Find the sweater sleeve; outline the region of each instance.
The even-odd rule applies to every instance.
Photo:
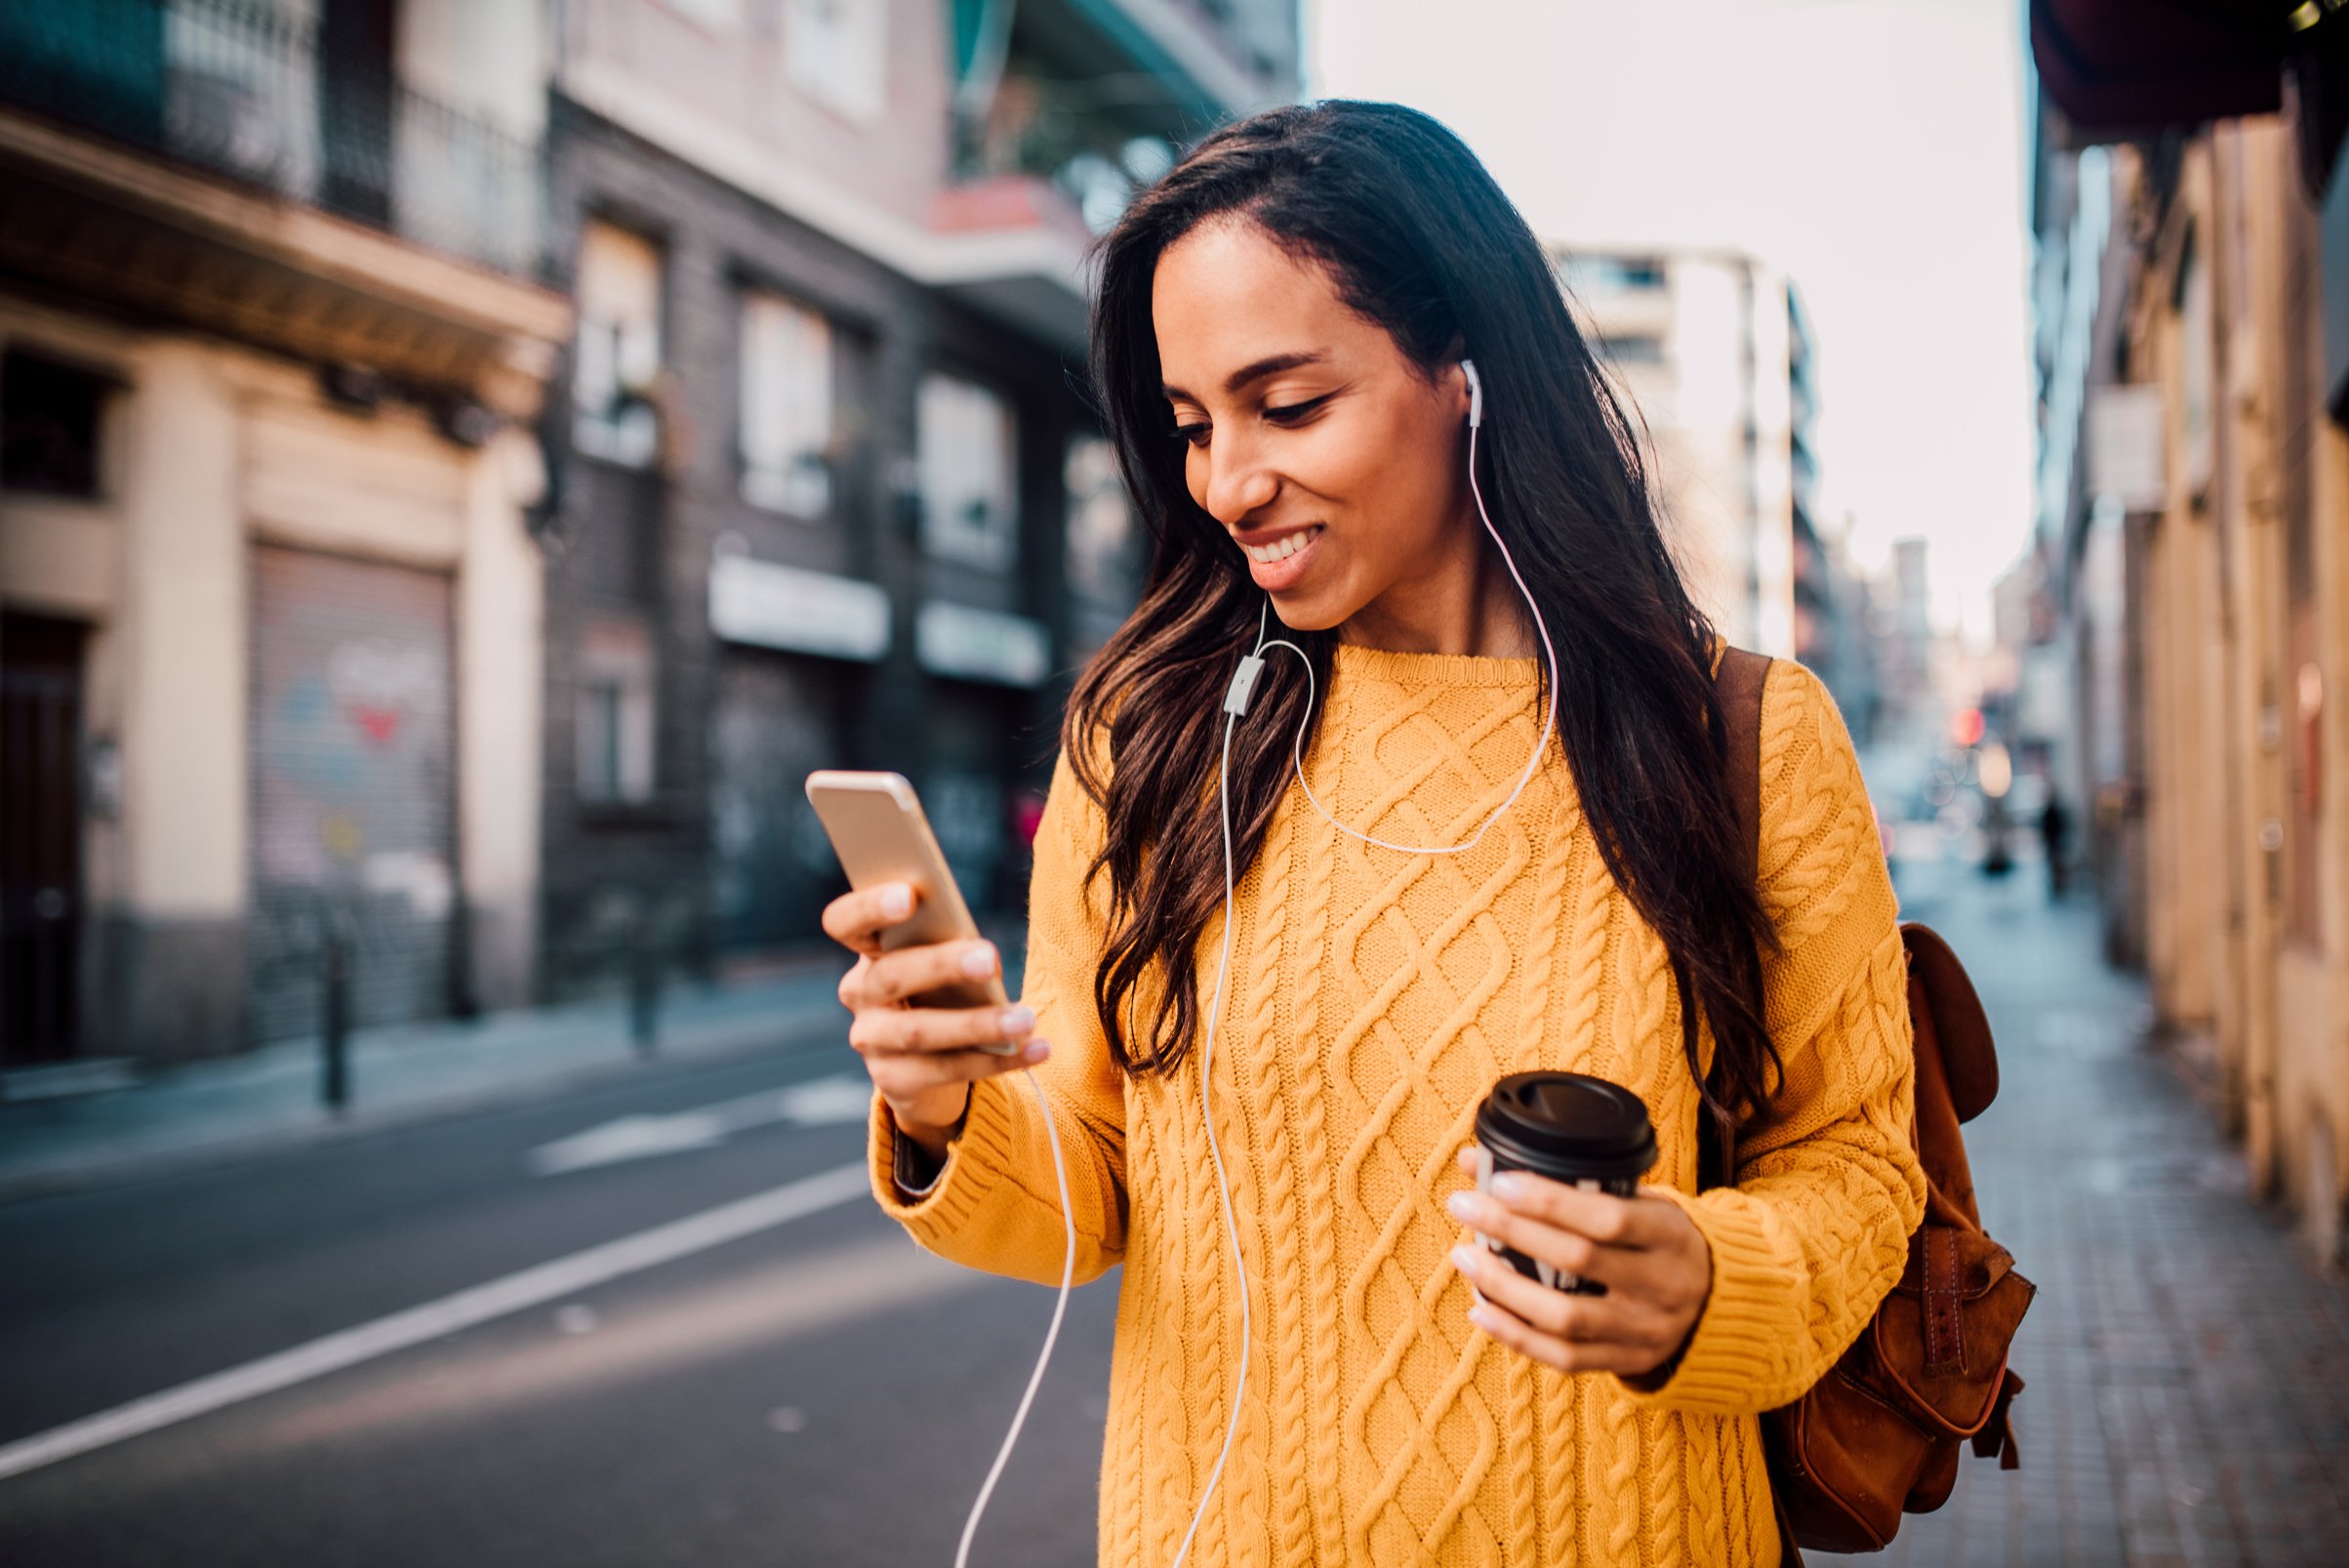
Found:
[[[1766,1020],[1786,1067],[1777,1095],[1740,1128],[1736,1185],[1696,1195],[1665,1192],[1692,1218],[1711,1248],[1713,1281],[1704,1312],[1676,1371],[1643,1397],[1666,1407],[1720,1416],[1759,1413],[1793,1401],[1828,1371],[1858,1335],[1900,1276],[1926,1191],[1912,1141],[1913,1047],[1897,905],[1852,746],[1831,696],[1807,668],[1781,660],[1768,674],[1761,738],[1760,892],[1781,947],[1764,965]]]
[[[1084,872],[1101,838],[1099,809],[1084,792],[1064,756],[1058,765],[1035,839],[1023,996],[1054,1052],[1034,1072],[1065,1160],[1076,1233],[1075,1281],[1088,1282],[1121,1260],[1126,1230],[1123,1076],[1111,1057],[1093,1004],[1093,979],[1106,920],[1106,887],[1087,894]],[[966,1116],[934,1182],[918,1195],[903,1194],[896,1183],[896,1133],[886,1104],[874,1096],[869,1140],[871,1185],[879,1204],[927,1250],[972,1267],[1047,1284],[1061,1279],[1066,1238],[1046,1120],[1026,1073],[1013,1072],[974,1084]]]

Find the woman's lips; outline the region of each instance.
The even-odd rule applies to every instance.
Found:
[[[1325,526],[1316,524],[1257,546],[1242,546],[1248,558],[1251,578],[1258,587],[1269,592],[1276,592],[1292,586],[1300,580],[1317,551],[1317,544]],[[1267,560],[1263,556],[1276,552],[1277,558]]]

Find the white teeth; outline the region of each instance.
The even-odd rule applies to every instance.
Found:
[[[1272,564],[1299,551],[1322,531],[1321,525],[1315,525],[1262,545],[1243,545],[1243,551],[1251,560],[1261,564]]]

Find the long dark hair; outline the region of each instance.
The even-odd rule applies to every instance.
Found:
[[[1710,1022],[1721,1066],[1720,1114],[1762,1103],[1779,1063],[1762,1013],[1759,946],[1773,940],[1724,782],[1722,719],[1710,673],[1715,632],[1686,593],[1662,538],[1634,431],[1568,312],[1560,287],[1533,232],[1469,149],[1438,122],[1401,105],[1334,101],[1263,112],[1210,135],[1130,207],[1104,244],[1093,328],[1093,372],[1126,482],[1154,542],[1140,606],[1080,676],[1062,737],[1076,778],[1107,815],[1107,836],[1088,877],[1110,876],[1112,932],[1096,978],[1096,1005],[1114,1056],[1129,1074],[1171,1072],[1199,1029],[1195,946],[1222,904],[1224,871],[1216,794],[1222,693],[1263,602],[1229,533],[1192,501],[1164,398],[1151,303],[1156,262],[1168,246],[1209,219],[1243,219],[1293,254],[1325,266],[1349,306],[1383,329],[1428,375],[1462,352],[1478,362],[1488,411],[1478,444],[1483,497],[1554,636],[1559,741],[1609,872],[1668,948],[1691,1072],[1699,1079],[1698,1017]],[[1272,681],[1232,742],[1235,854],[1241,872],[1253,862],[1290,779],[1290,742],[1309,703],[1305,681]],[[1334,632],[1293,633],[1326,691]],[[1148,1024],[1128,1031],[1127,1010],[1155,989]]]

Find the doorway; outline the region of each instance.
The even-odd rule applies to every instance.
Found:
[[[78,623],[13,611],[0,616],[0,1064],[18,1065],[67,1059],[80,1049],[79,973],[83,924],[81,760],[86,626]]]

